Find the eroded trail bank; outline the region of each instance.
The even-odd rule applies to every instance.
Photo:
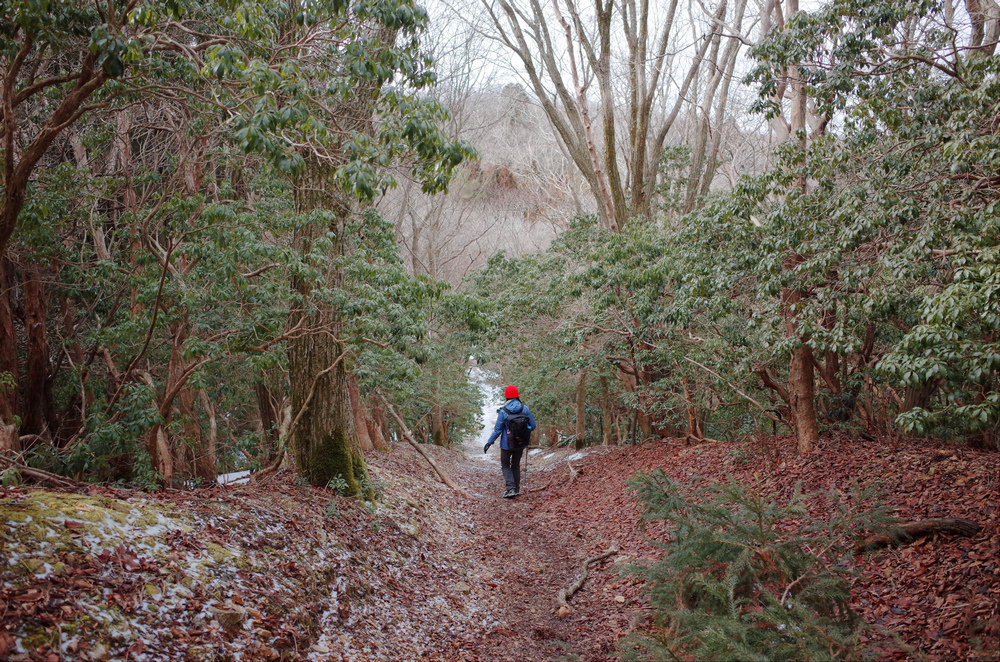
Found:
[[[444,487],[419,455],[402,443],[389,452],[370,455],[370,471],[379,499],[372,505],[302,484],[286,471],[243,485],[153,493],[98,487],[70,493],[29,486],[0,488],[0,659],[16,661],[101,660],[351,660],[543,660],[570,650],[597,649],[596,640],[580,645],[586,634],[579,619],[556,620],[551,614],[554,592],[571,574],[580,540],[561,523],[533,525],[545,518],[533,511],[541,499],[533,495],[505,502],[489,484],[500,475],[459,450],[428,447],[439,463],[468,486],[469,498]]]
[[[372,479],[381,497],[375,507],[300,484],[287,472],[247,485],[151,494],[95,487],[83,495],[28,487],[0,489],[0,659],[21,660],[492,660],[611,660],[619,637],[650,622],[640,585],[620,573],[630,562],[646,563],[658,553],[626,481],[637,473],[661,468],[676,479],[700,485],[730,475],[785,495],[800,481],[804,490],[849,489],[850,480],[883,482],[894,514],[906,521],[938,516],[963,517],[984,526],[974,538],[934,537],[860,558],[853,586],[854,606],[866,620],[897,632],[904,641],[932,661],[996,659],[1000,592],[997,456],[928,442],[888,445],[843,438],[824,441],[816,454],[797,459],[788,440],[777,438],[755,446],[716,444],[688,447],[679,442],[659,442],[639,447],[534,453],[523,497],[504,501],[496,454],[484,458],[479,444],[466,449],[427,448],[468,494],[465,498],[443,486],[419,455],[404,444],[370,457]],[[583,560],[614,546],[620,552],[594,565],[563,619],[556,614],[558,591],[573,582]],[[824,518],[824,505],[819,500],[809,505],[812,516]]]

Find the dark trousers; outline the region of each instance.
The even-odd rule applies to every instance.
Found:
[[[520,466],[524,448],[513,450],[500,449],[500,457],[503,474],[507,489],[512,489],[519,490],[520,484]]]

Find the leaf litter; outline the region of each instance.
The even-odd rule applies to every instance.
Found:
[[[478,443],[456,450],[433,447],[426,449],[470,492],[467,500],[443,486],[413,450],[405,446],[369,455],[370,471],[383,496],[375,505],[338,497],[329,490],[300,485],[288,471],[249,483],[180,492],[144,493],[94,486],[85,495],[18,486],[0,492],[0,660],[65,660],[453,660],[457,661],[614,660],[617,640],[632,630],[652,627],[642,583],[620,572],[629,563],[649,563],[659,555],[658,531],[643,523],[638,503],[625,483],[637,473],[663,469],[671,478],[698,486],[730,476],[787,497],[799,481],[805,493],[850,489],[850,481],[884,483],[885,503],[903,521],[946,516],[973,520],[984,528],[973,539],[936,536],[858,557],[852,588],[854,606],[866,621],[896,634],[912,651],[884,646],[880,659],[994,660],[1000,647],[1000,528],[997,455],[931,441],[871,442],[840,436],[822,440],[815,454],[797,458],[791,439],[778,437],[742,444],[716,443],[688,446],[676,439],[635,446],[532,452],[523,496],[502,500],[503,484],[495,452],[485,463]],[[555,596],[579,575],[581,562],[614,546],[620,552],[589,567],[589,577],[560,619]],[[828,499],[809,499],[810,516],[829,517]]]

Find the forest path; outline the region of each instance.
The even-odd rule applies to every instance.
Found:
[[[609,615],[601,601],[587,600],[616,578],[615,557],[591,566],[588,580],[571,604],[572,612],[563,619],[556,616],[558,591],[569,586],[578,576],[583,560],[594,555],[594,541],[587,531],[562,515],[566,500],[579,501],[589,498],[587,489],[557,495],[546,487],[569,480],[566,458],[581,459],[585,455],[571,450],[529,450],[526,475],[522,464],[522,495],[513,499],[502,499],[504,488],[497,443],[488,455],[483,453],[484,438],[469,438],[464,445],[464,461],[455,466],[456,479],[471,497],[461,505],[479,533],[463,552],[478,570],[479,580],[492,588],[493,616],[506,626],[490,630],[477,653],[482,660],[505,660],[522,662],[559,660],[595,662],[613,659],[613,643],[620,636],[625,620]],[[484,436],[493,428],[489,423]]]

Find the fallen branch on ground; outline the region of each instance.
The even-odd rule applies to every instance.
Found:
[[[394,408],[380,392],[379,396],[389,412],[396,421],[399,426],[403,436],[409,444],[423,456],[446,485],[464,496],[468,497],[464,490],[456,484],[450,478],[423,449],[414,438],[412,434],[401,417]]]
[[[857,543],[855,547],[855,553],[862,553],[868,551],[910,542],[915,539],[937,533],[948,534],[967,537],[971,537],[980,531],[982,527],[974,522],[955,518],[933,518],[915,522],[892,528],[885,534],[871,536]]]
[[[689,445],[691,443],[714,443],[718,444],[722,443],[722,442],[713,438],[705,437],[699,437],[692,435],[687,435],[685,438],[685,445]]]
[[[549,480],[544,486],[531,488],[524,491],[529,492],[536,492],[545,490],[549,488],[552,484],[552,480]]]
[[[39,469],[33,468],[0,455],[0,465],[14,468],[22,474],[43,483],[49,484],[60,488],[77,490],[86,489],[89,485],[62,476]]]
[[[579,577],[568,588],[560,589],[557,598],[559,606],[557,614],[560,618],[564,618],[570,611],[568,604],[568,600],[579,590],[587,579],[589,566],[596,562],[607,558],[618,553],[617,547],[612,547],[601,554],[587,559],[582,565]]]

